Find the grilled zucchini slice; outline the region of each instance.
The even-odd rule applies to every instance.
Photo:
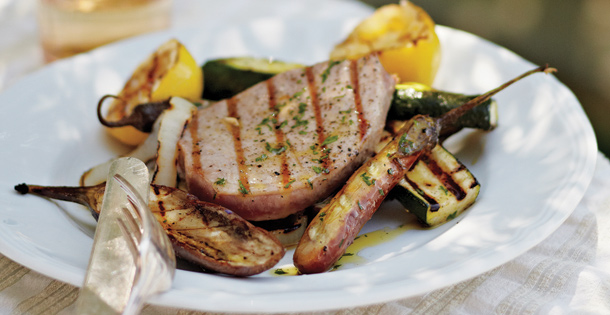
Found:
[[[257,83],[268,79],[275,75],[292,69],[304,67],[304,65],[265,58],[247,57],[234,57],[232,58],[224,58],[207,61],[202,67],[205,84],[202,97],[209,100],[219,100],[231,97]]]
[[[450,110],[476,97],[478,95],[467,95],[437,90],[435,90],[425,85],[417,83],[410,83],[397,85],[390,109],[388,115],[388,120],[407,120],[418,114],[427,115],[434,117],[438,117]],[[497,108],[497,104],[495,100],[491,99],[471,110],[458,119],[456,125],[451,128],[441,136],[446,137],[464,128],[473,128],[490,131],[494,129],[497,125],[498,119]]]
[[[470,171],[449,152],[439,144],[434,149],[424,155],[406,175],[404,179],[392,190],[391,196],[398,200],[408,211],[413,214],[424,224],[431,227],[437,226],[453,219],[474,203],[480,190],[480,184]]]

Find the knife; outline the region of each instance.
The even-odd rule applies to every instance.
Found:
[[[94,237],[93,246],[83,286],[76,302],[77,314],[121,314],[126,307],[134,282],[136,267],[133,256],[129,250],[127,241],[123,236],[120,228],[117,219],[124,215],[120,209],[128,204],[128,200],[126,194],[114,178],[114,174],[119,174],[131,184],[144,200],[148,200],[148,196],[150,188],[149,179],[149,173],[146,165],[136,158],[121,158],[113,162],[108,175],[100,213]]]

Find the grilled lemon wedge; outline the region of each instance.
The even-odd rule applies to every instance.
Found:
[[[407,1],[401,1],[400,4],[391,4],[380,7],[370,16],[357,25],[345,40],[334,47],[330,55],[330,59],[355,59],[373,52],[381,52],[380,57],[381,62],[389,73],[398,75],[400,82],[416,82],[431,85],[437,72],[440,61],[440,43],[434,28],[435,24],[429,15],[421,8]]]
[[[116,121],[130,115],[134,107],[143,103],[163,101],[173,96],[181,97],[195,102],[200,99],[203,87],[203,75],[201,69],[192,56],[182,44],[175,39],[171,39],[163,44],[138,66],[117,96],[109,106],[106,119],[110,121]],[[106,128],[110,134],[123,143],[134,146],[140,144],[147,138],[148,134],[129,126],[114,128]]]

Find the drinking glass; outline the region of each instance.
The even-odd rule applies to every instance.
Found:
[[[171,0],[38,0],[38,9],[37,13],[40,37],[45,59],[48,62],[80,53],[113,41],[147,32],[164,29],[170,25],[171,11]]]

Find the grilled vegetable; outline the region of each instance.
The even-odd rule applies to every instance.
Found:
[[[156,119],[149,131],[147,139],[136,148],[124,156],[134,157],[144,161],[155,159],[155,168],[151,175],[152,183],[174,187],[177,185],[177,160],[178,156],[177,147],[177,143],[181,135],[185,125],[196,111],[196,106],[184,99],[179,97],[173,97],[168,101],[160,104],[162,107],[152,111]],[[105,181],[110,165],[114,161],[112,160],[96,166],[86,171],[81,177],[80,182],[81,186],[91,186],[96,185]],[[157,107],[157,104],[145,104],[135,107],[147,111],[149,106]],[[147,120],[146,124],[150,124],[151,117],[145,118],[143,116],[135,119]]]
[[[407,211],[415,215],[421,223],[427,226],[434,226],[439,225],[457,216],[474,202],[480,189],[480,185],[472,173],[449,152],[438,143],[430,152],[424,153],[398,184],[390,193],[388,198],[400,201]],[[392,121],[390,125],[376,148],[376,153],[382,150],[392,139],[392,135],[397,133],[400,128],[404,127],[404,122]]]
[[[407,172],[405,176],[391,192],[391,196],[400,201],[407,211],[414,214],[425,225],[433,227],[444,223],[454,218],[475,202],[480,189],[480,184],[468,169],[441,145],[437,145],[429,152],[424,153],[414,166]]]
[[[361,167],[353,174],[339,193],[332,199],[330,203],[319,212],[308,227],[296,249],[293,257],[295,266],[303,273],[317,273],[326,271],[340,258],[359,232],[363,225],[368,221],[392,188],[401,180],[409,169],[422,154],[432,149],[437,145],[439,135],[443,133],[443,129],[451,128],[461,116],[511,84],[531,74],[538,72],[552,72],[556,69],[543,66],[527,72],[493,90],[481,95],[457,108],[451,110],[439,118],[418,115],[407,122],[394,139],[387,144],[381,151]]]
[[[335,46],[330,55],[330,59],[356,58],[374,52],[381,52],[380,59],[386,70],[390,73],[398,75],[400,83],[413,81],[428,84],[432,84],[440,63],[441,53],[440,41],[435,31],[435,23],[423,9],[406,0],[402,0],[399,4],[389,4],[380,7],[371,15],[358,24],[343,42]]]
[[[431,88],[422,84],[414,83],[397,85],[390,110],[388,114],[388,119],[395,120],[406,120],[418,114],[439,117],[450,110],[459,106],[479,95],[467,95],[431,89]],[[485,130],[493,130],[497,125],[497,104],[495,100],[489,99],[466,113],[461,117],[457,121],[453,128],[446,128],[442,136],[447,136],[458,131],[463,128],[473,128]]]
[[[417,116],[408,122],[391,142],[380,152],[368,161],[353,174],[339,193],[317,215],[312,221],[305,232],[296,249],[293,257],[295,266],[303,273],[318,273],[326,271],[340,258],[359,232],[363,225],[369,220],[390,191],[400,180],[411,166],[428,147],[436,145],[438,133],[435,119],[423,116]]]
[[[136,68],[133,73],[117,96],[107,108],[106,121],[120,121],[131,115],[134,108],[140,104],[164,101],[173,96],[181,97],[193,101],[199,100],[203,85],[203,76],[199,67],[185,47],[175,39],[171,39],[163,44]],[[148,134],[137,129],[130,125],[106,129],[109,133],[123,143],[134,146],[140,144],[147,138]]]
[[[229,210],[220,206],[200,201],[195,197],[179,189],[160,185],[151,185],[149,207],[170,238],[177,256],[199,265],[208,270],[239,276],[247,276],[257,274],[274,266],[284,256],[284,249],[277,239],[264,230],[254,226]],[[105,184],[86,187],[50,187],[21,184],[14,187],[17,191],[23,194],[29,193],[45,197],[75,202],[87,206],[97,220],[100,209],[105,188]]]
[[[207,61],[203,66],[204,80],[205,84],[202,97],[209,100],[218,100],[231,97],[261,81],[265,81],[275,75],[292,69],[305,67],[303,65],[264,58],[246,57],[236,57],[232,58],[224,58]]]

